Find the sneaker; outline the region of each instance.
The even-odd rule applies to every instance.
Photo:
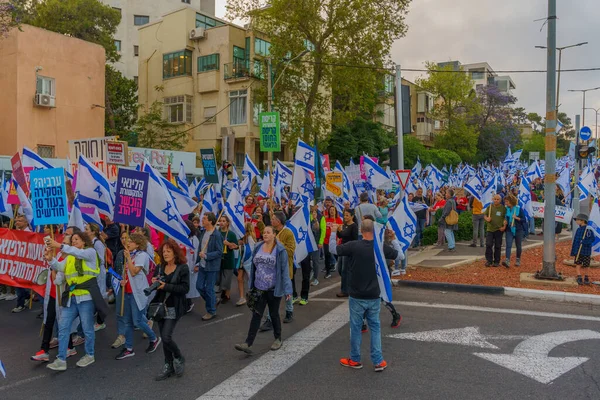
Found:
[[[269,331],[273,329],[272,323],[270,319],[267,319],[261,326],[259,330],[262,332]]]
[[[484,248],[485,246],[482,242],[480,245],[481,248]]]
[[[108,304],[114,304],[116,300],[114,294],[112,294],[112,293],[108,295]]]
[[[401,269],[403,270],[400,270],[401,274],[402,275],[406,275],[407,273],[405,269]]]
[[[191,312],[192,311],[194,307],[194,303],[190,303],[190,304],[186,312],[187,313]]]
[[[147,353],[151,353],[155,352],[158,346],[160,345],[161,341],[161,337],[157,337],[157,339],[153,341],[150,342],[147,349],[144,351]]]
[[[364,366],[361,363],[357,362],[354,361],[349,358],[343,358],[339,361],[342,366],[351,368],[356,369],[360,369]]]
[[[341,293],[338,293],[337,292],[336,297],[341,298],[345,298],[350,296],[346,293],[340,292]]]
[[[308,303],[308,299],[301,299],[298,304],[301,306],[307,305]]]
[[[457,250],[454,248],[450,248],[449,247],[448,252],[454,252]]]
[[[77,335],[75,335],[72,340],[73,344],[74,347],[78,346],[84,343],[85,343],[85,338]]]
[[[45,362],[49,362],[49,353],[43,350],[40,350],[34,355],[30,357],[30,360],[35,361]]]
[[[581,276],[579,274],[576,279],[576,281],[578,285],[582,285],[583,284],[583,280]]]
[[[368,330],[368,328],[366,324],[363,324],[362,326],[361,333],[366,333]]]
[[[250,355],[253,353],[250,347],[247,343],[240,343],[242,344],[237,344],[234,346],[236,350],[241,351],[249,355]]]
[[[115,358],[117,360],[121,360],[126,358],[133,357],[135,354],[136,353],[132,350],[134,349],[128,349],[124,348]]]
[[[27,308],[24,306],[18,306],[14,308],[10,311],[13,313],[19,313],[25,310]]]
[[[96,332],[102,330],[106,328],[106,324],[105,323],[99,324],[95,323],[97,324],[94,324],[94,331]]]
[[[519,267],[521,265],[520,258],[516,258],[516,261],[515,266]]]
[[[299,297],[294,297],[292,300],[292,304],[296,304],[299,303],[300,299]]]
[[[47,365],[47,368],[56,371],[64,371],[67,369],[67,365],[66,361],[64,361],[58,358],[56,358],[54,362],[50,364]]]
[[[486,267],[491,267],[492,265],[492,263],[488,261],[486,261],[485,266]]]
[[[392,276],[399,276],[401,275],[401,271],[399,270],[396,270],[392,271],[391,277]]]
[[[58,339],[59,338],[52,338],[49,344],[49,347],[50,349],[57,348],[59,344]]]
[[[87,354],[85,354],[76,364],[78,367],[83,368],[84,368],[94,363],[96,361],[95,360],[94,356],[91,356]]]
[[[4,300],[8,295],[8,293],[0,293],[0,300]]]
[[[506,260],[504,261],[502,261],[501,265],[508,269],[510,266]]]
[[[291,323],[293,320],[293,312],[286,311],[286,315],[283,321],[285,323]]]
[[[281,338],[277,338],[273,343],[271,346],[271,350],[274,351],[278,350],[280,349],[282,345],[282,341]]]
[[[387,364],[385,360],[382,361],[382,362],[377,365],[374,366],[375,373],[376,372],[380,372],[387,368]]]
[[[499,267],[499,263],[494,263],[493,262],[492,267]]]
[[[586,275],[585,275],[583,280],[583,284],[586,285],[590,285],[591,283],[588,276]]]
[[[319,285],[319,281],[316,279],[315,279],[311,282],[311,286],[315,286]]]
[[[202,318],[203,321],[208,321],[216,317],[216,314],[214,314],[206,313]]]
[[[11,301],[17,299],[18,296],[15,294],[7,294],[5,298],[4,299],[4,300]]]
[[[111,346],[111,348],[116,349],[120,347],[125,344],[125,338],[123,335],[119,335],[115,340]]]
[[[327,279],[331,278],[331,274],[329,273],[327,273],[324,278]]]
[[[472,243],[468,246],[474,248],[478,246],[474,243]]]
[[[391,325],[392,328],[398,328],[402,320],[402,316],[400,314],[396,313],[397,314],[393,315],[393,319]]]
[[[246,304],[247,302],[248,301],[244,298],[240,298],[236,303],[236,306],[241,306]]]
[[[67,358],[69,358],[73,356],[77,355],[77,350],[74,348],[69,349],[68,347],[67,352]]]
[[[178,377],[180,377],[184,375],[185,360],[182,355],[182,357],[178,358],[174,358],[173,363],[174,374]]]
[[[155,381],[161,381],[166,379],[173,375],[174,371],[173,367],[170,363],[165,363],[159,375],[155,377]]]

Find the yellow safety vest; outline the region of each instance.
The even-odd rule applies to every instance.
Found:
[[[82,265],[83,275],[80,276],[76,269],[75,265],[76,257],[70,255],[67,256],[65,270],[64,272],[66,281],[68,286],[81,284],[85,282],[98,276],[100,272],[98,261],[96,261],[95,269],[90,268],[84,260],[82,260]],[[77,289],[70,292],[70,296],[81,296],[90,294],[88,290],[82,289]]]

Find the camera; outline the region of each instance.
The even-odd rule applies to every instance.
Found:
[[[163,281],[164,283],[164,278],[160,277],[158,280],[153,283],[147,288],[143,290],[145,295],[148,296],[149,296],[155,291],[156,291],[161,284]]]

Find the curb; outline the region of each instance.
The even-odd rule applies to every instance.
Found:
[[[405,280],[394,280],[393,283],[396,286],[410,287],[415,288],[433,290],[442,290],[464,293],[497,295],[503,295],[511,297],[517,297],[542,300],[548,300],[558,302],[563,302],[596,305],[600,305],[600,295],[583,294],[566,292],[507,287],[459,284],[443,282],[433,282]]]

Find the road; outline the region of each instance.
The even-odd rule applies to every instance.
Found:
[[[283,326],[284,346],[276,353],[268,350],[273,339],[272,332],[260,333],[254,346],[255,355],[247,356],[235,350],[233,345],[244,340],[250,321],[249,309],[229,304],[219,307],[217,319],[207,323],[202,321],[202,300],[197,300],[195,310],[183,318],[174,335],[187,360],[185,377],[156,382],[152,379],[163,366],[162,348],[150,355],[143,353],[146,342],[136,331],[136,356],[122,361],[113,360],[117,352],[109,347],[115,337],[115,322],[97,334],[96,363],[83,370],[74,366],[81,354],[69,360],[69,370],[57,373],[27,359],[38,349],[40,321],[36,309],[18,314],[9,314],[13,302],[0,301],[0,358],[6,367],[7,379],[0,378],[0,399],[172,399],[183,400],[206,399],[286,399],[311,400],[348,398],[363,399],[399,398],[404,399],[595,399],[600,398],[600,316],[596,307],[491,296],[451,293],[402,288],[394,288],[395,305],[404,317],[399,329],[390,329],[391,315],[383,307],[381,313],[384,356],[390,366],[382,373],[374,373],[368,354],[368,333],[363,336],[363,370],[351,370],[339,366],[339,359],[349,355],[349,336],[347,303],[335,297],[339,285],[337,280],[323,281],[307,306],[296,306],[295,322]]]

